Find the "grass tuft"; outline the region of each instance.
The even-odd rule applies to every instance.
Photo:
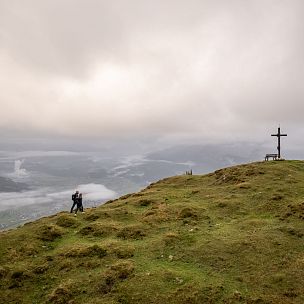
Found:
[[[134,265],[132,261],[125,261],[123,262],[118,262],[112,265],[107,271],[103,273],[100,279],[100,283],[98,285],[98,291],[104,294],[110,293],[114,286],[131,276],[134,270]]]
[[[72,292],[73,284],[70,282],[66,282],[68,283],[62,283],[52,291],[50,295],[48,296],[48,300],[50,303],[59,304],[68,304],[71,299],[72,299],[73,295],[73,290]]]
[[[79,233],[85,236],[89,236],[104,237],[108,236],[118,231],[118,227],[115,226],[117,225],[111,224],[105,224],[97,222],[95,222],[88,225],[87,225],[80,229]]]
[[[139,240],[146,236],[145,230],[140,226],[136,225],[130,225],[132,226],[127,226],[122,228],[117,232],[116,236],[119,238],[126,240],[130,239]]]
[[[42,225],[39,229],[37,236],[38,238],[39,239],[43,241],[53,241],[58,238],[62,237],[64,233],[64,230],[56,225],[52,224],[45,224],[47,225]]]
[[[89,245],[75,245],[68,249],[65,249],[63,253],[62,254],[63,256],[68,257],[76,258],[87,257],[97,256],[97,257],[101,258],[107,255],[107,250],[100,246],[96,244],[91,246]]]
[[[64,228],[77,227],[79,224],[77,220],[73,216],[72,218],[72,214],[67,214],[69,215],[63,214],[65,215],[60,215],[56,222],[57,225]]]

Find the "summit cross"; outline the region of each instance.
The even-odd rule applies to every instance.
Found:
[[[281,134],[281,131],[279,126],[278,128],[278,132],[277,134],[273,134],[270,136],[274,136],[278,137],[278,147],[277,145],[278,153],[278,159],[282,158],[281,157],[281,143],[280,138],[283,136],[287,136],[287,134]]]

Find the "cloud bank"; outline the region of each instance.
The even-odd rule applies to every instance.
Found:
[[[44,188],[32,191],[14,192],[7,193],[5,192],[0,192],[0,211],[12,209],[19,207],[37,204],[50,204],[50,209],[52,209],[51,205],[55,205],[56,203],[60,203],[61,205],[72,204],[71,197],[75,190],[73,189],[58,192],[54,192],[54,189],[48,188]],[[93,202],[100,203],[106,200],[112,199],[118,195],[113,191],[100,184],[81,184],[77,188],[83,195],[83,203],[85,207],[87,202]]]
[[[159,135],[180,136],[198,134],[207,137],[225,137],[229,132],[241,137],[248,133],[283,124],[303,130],[304,90],[302,83],[304,71],[304,36],[303,15],[304,3],[300,0],[281,1],[277,0],[230,0],[149,1],[57,0],[30,0],[23,2],[12,0],[0,0],[0,87],[0,104],[3,115],[0,124],[1,131],[7,134],[16,133],[79,136]]]

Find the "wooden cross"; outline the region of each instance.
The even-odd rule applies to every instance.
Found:
[[[283,136],[287,136],[287,134],[281,134],[280,127],[278,127],[278,132],[277,134],[273,134],[270,136],[274,136],[278,137],[278,147],[277,145],[278,153],[278,159],[282,158],[281,157],[281,149],[280,138]]]

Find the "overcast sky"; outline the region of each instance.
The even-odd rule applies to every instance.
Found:
[[[115,138],[122,135],[182,138],[193,137],[224,139],[228,137],[242,139],[259,138],[262,134],[268,138],[270,133],[275,131],[279,124],[301,142],[304,129],[304,0],[92,0],[0,0],[0,99],[1,113],[0,126],[2,134],[34,136],[103,136]]]

